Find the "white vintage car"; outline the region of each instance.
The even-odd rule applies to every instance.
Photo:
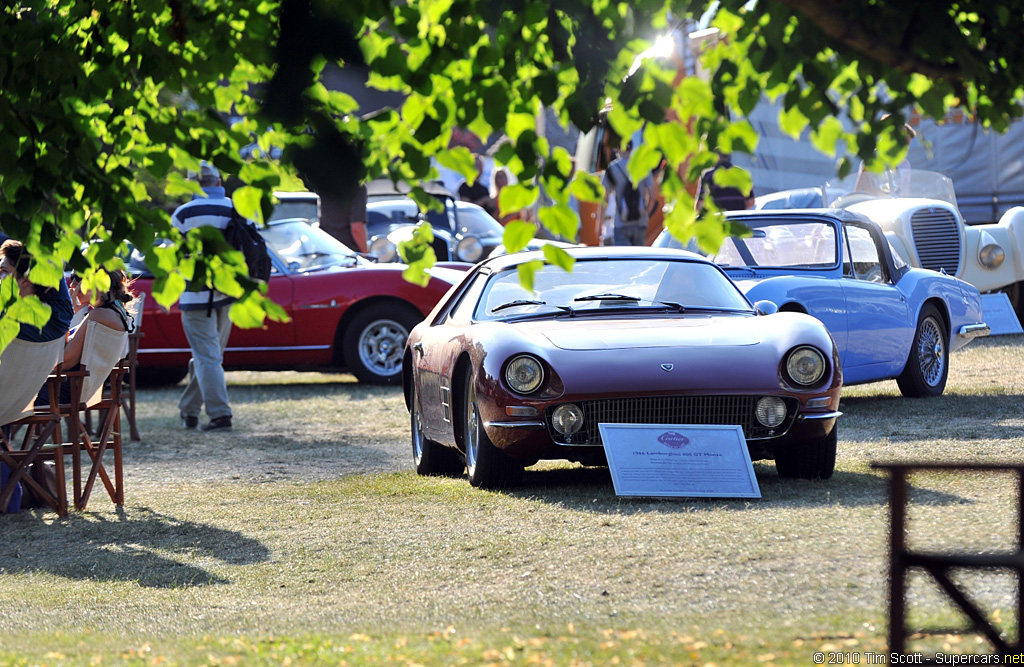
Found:
[[[863,172],[827,184],[822,188],[812,188],[776,193],[758,198],[757,208],[779,208],[824,206],[847,209],[864,215],[877,223],[884,231],[894,249],[912,266],[945,272],[973,285],[981,292],[1005,292],[1019,319],[1024,320],[1024,207],[1011,207],[996,224],[967,225],[957,206],[952,181],[940,173],[898,168],[881,173]]]

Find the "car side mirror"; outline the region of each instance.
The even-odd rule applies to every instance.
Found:
[[[754,307],[756,315],[761,316],[774,314],[778,312],[778,306],[773,302],[769,300],[760,300],[755,302]]]

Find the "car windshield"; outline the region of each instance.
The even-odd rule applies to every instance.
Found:
[[[753,220],[745,219],[742,223],[750,228],[750,235],[743,237],[728,237],[722,244],[717,254],[711,259],[721,267],[796,268],[819,269],[837,266],[838,247],[834,225],[822,220],[793,220],[765,218]]]
[[[277,255],[290,270],[299,272],[319,270],[338,265],[354,265],[368,263],[345,245],[322,230],[309,224],[303,220],[291,220],[270,225],[260,230],[270,251]]]
[[[525,289],[520,282],[519,273],[515,267],[492,275],[483,290],[474,314],[476,320],[493,320],[514,319],[531,315],[571,315],[609,311],[621,314],[623,310],[640,312],[652,308],[662,311],[682,312],[688,309],[704,309],[738,311],[750,311],[750,305],[728,278],[712,265],[702,262],[661,259],[610,259],[578,260],[570,271],[551,265],[545,265],[535,273],[533,291]]]
[[[825,200],[833,207],[842,208],[858,202],[872,199],[921,198],[940,200],[956,206],[956,198],[952,181],[946,176],[939,173],[902,167],[881,172],[862,171],[838,180],[828,181],[824,187]]]
[[[459,232],[464,235],[471,235],[481,238],[487,238],[502,237],[504,229],[498,221],[481,207],[470,203],[458,203],[457,209]]]

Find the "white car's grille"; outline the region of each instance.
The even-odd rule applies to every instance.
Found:
[[[787,415],[783,423],[774,428],[765,427],[756,420],[755,409],[759,396],[670,396],[640,397],[588,400],[576,402],[584,413],[584,424],[580,431],[570,436],[555,432],[551,422],[551,414],[555,408],[549,408],[546,412],[546,425],[553,439],[560,444],[601,446],[602,442],[598,425],[602,423],[657,424],[740,425],[747,441],[784,435],[792,425],[796,415],[796,400],[783,397],[787,407]]]
[[[915,247],[922,267],[936,271],[943,269],[948,275],[957,276],[960,269],[961,245],[960,236],[955,215],[947,209],[939,208],[922,208],[914,213],[911,218],[911,228]]]

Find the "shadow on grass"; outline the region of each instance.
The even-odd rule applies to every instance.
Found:
[[[758,462],[753,465],[762,497],[758,499],[690,498],[649,498],[616,496],[608,468],[579,467],[536,470],[527,470],[521,484],[515,488],[503,491],[506,495],[543,501],[573,509],[598,513],[664,512],[669,513],[697,511],[744,510],[754,503],[763,508],[792,508],[797,511],[815,507],[884,507],[887,503],[887,479],[881,475],[837,471],[830,480],[796,480],[779,478],[772,463]],[[958,495],[911,487],[913,502],[937,506],[965,504],[971,502]]]
[[[270,558],[270,550],[260,542],[237,532],[161,514],[144,507],[134,507],[126,510],[118,508],[116,516],[71,512],[67,518],[48,524],[37,520],[39,514],[29,511],[4,517],[2,544],[0,548],[0,570],[9,574],[45,572],[68,579],[99,581],[130,581],[146,588],[176,588],[227,584],[229,580],[188,562],[214,559],[229,565],[243,565],[264,562]]]

